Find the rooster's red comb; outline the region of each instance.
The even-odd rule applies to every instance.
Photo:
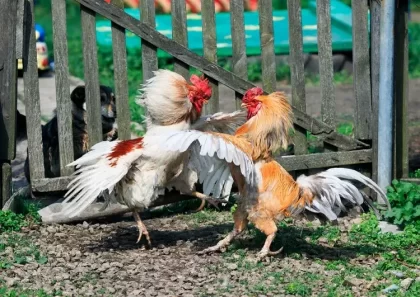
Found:
[[[259,87],[255,87],[250,89],[244,94],[242,101],[246,103],[247,102],[254,100],[257,96],[263,95],[263,89]]]
[[[210,98],[212,94],[212,90],[209,84],[209,80],[203,77],[205,76],[199,77],[196,75],[192,75],[190,79],[191,83],[202,93],[203,97],[208,98]]]

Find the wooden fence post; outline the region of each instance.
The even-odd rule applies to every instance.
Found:
[[[394,159],[395,161],[393,178],[407,178],[409,171],[409,158],[408,154],[409,148],[408,115],[407,109],[408,107],[408,0],[400,0],[396,7],[394,32],[395,36],[395,58],[394,62],[395,80],[395,138]]]
[[[16,82],[17,78],[16,41],[16,37],[17,1],[0,0],[0,35],[0,127],[0,185],[1,189],[0,194],[0,204],[2,207],[9,198],[11,194],[11,170],[10,161],[15,158],[15,142],[17,86]]]

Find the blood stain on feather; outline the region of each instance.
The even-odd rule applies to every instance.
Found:
[[[143,146],[143,137],[122,141],[116,144],[112,151],[108,155],[108,160],[110,160],[111,161],[110,165],[111,167],[115,167],[118,161],[122,156],[127,155],[127,154],[135,149],[141,149]]]

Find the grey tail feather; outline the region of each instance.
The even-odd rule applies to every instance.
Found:
[[[389,203],[385,194],[375,182],[355,170],[342,168],[333,168],[311,176],[300,175],[297,181],[300,188],[309,190],[313,195],[313,200],[310,205],[306,205],[305,210],[317,214],[322,214],[332,221],[337,219],[338,215],[343,212],[348,212],[348,210],[356,206],[360,206],[364,203],[371,208],[377,217],[380,218],[379,212],[373,204],[372,200],[364,193],[357,188],[352,182],[358,182],[370,188],[378,194],[387,204],[390,209]]]

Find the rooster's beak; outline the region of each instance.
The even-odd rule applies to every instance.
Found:
[[[241,108],[247,108],[247,104],[243,103],[241,104]]]

